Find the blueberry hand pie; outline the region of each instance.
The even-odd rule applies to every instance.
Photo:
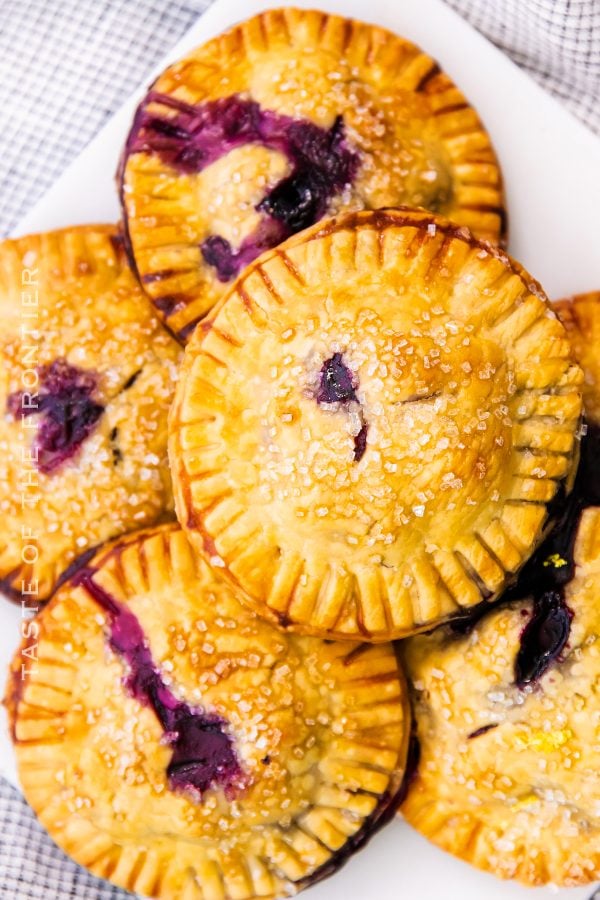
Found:
[[[216,310],[198,327],[187,347],[170,422],[170,454],[178,515],[198,553],[202,553],[242,590],[244,597],[259,613],[299,632],[378,641],[405,636],[497,597],[535,548],[546,526],[549,505],[573,468],[580,417],[582,372],[572,359],[566,334],[536,282],[504,253],[474,239],[468,231],[423,211],[356,212],[313,227],[252,263]]]
[[[135,281],[114,228],[109,226],[72,228],[0,243],[0,533],[0,578],[3,592],[34,603],[47,597],[73,559],[99,544],[139,526],[151,524],[172,509],[172,493],[166,455],[167,412],[173,395],[180,352],[174,339],[165,331]]]
[[[420,751],[419,769],[401,811],[409,822],[440,847],[503,878],[516,878],[530,885],[546,884],[577,885],[600,879],[600,747],[598,735],[598,685],[600,681],[600,508],[586,508],[581,517],[573,555],[562,555],[552,545],[540,564],[540,581],[523,587],[524,597],[488,614],[465,635],[445,628],[431,636],[410,639],[405,657],[413,684]]]
[[[471,228],[476,235],[497,244],[504,236],[504,203],[500,170],[489,138],[472,106],[433,60],[409,42],[380,28],[320,12],[286,8],[263,12],[209,42],[167,69],[156,81],[138,109],[126,144],[118,178],[131,256],[143,286],[172,330],[184,340],[244,267],[263,252],[324,217],[342,211],[403,205],[427,207]]]
[[[93,872],[144,896],[174,900],[240,900],[286,896],[332,872],[394,812],[401,789],[411,723],[405,684],[393,646],[328,642],[284,634],[239,605],[230,588],[193,554],[183,532],[173,524],[129,536],[102,550],[57,593],[36,620],[39,631],[39,660],[34,664],[19,653],[14,659],[7,701],[24,795],[58,844]]]
[[[600,418],[600,384],[595,380],[597,339],[600,332],[600,303],[591,295],[561,306],[561,314],[575,338],[576,355],[584,368],[587,423],[581,446],[581,459],[572,493],[563,501],[557,525],[521,572],[517,584],[504,596],[502,607],[480,618],[476,615],[405,643],[404,654],[413,685],[420,754],[419,769],[402,810],[409,822],[441,847],[504,878],[517,878],[528,884],[577,885],[600,879],[600,759],[598,686],[600,682]]]

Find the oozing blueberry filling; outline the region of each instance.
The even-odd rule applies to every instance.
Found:
[[[364,455],[367,445],[368,424],[364,421],[362,409],[356,395],[357,382],[354,375],[344,362],[342,354],[338,352],[324,362],[320,372],[320,381],[316,397],[317,403],[334,403],[338,402],[344,404],[355,403],[359,405],[359,412],[362,424],[360,429],[354,438],[354,461],[358,462]]]
[[[207,263],[215,268],[219,281],[226,282],[234,278],[240,271],[265,250],[275,246],[286,238],[288,234],[282,223],[270,218],[265,218],[260,222],[252,233],[242,241],[238,248],[234,249],[228,240],[218,235],[209,236],[201,245],[202,255]]]
[[[556,520],[552,531],[522,569],[515,584],[502,597],[502,604],[528,597],[533,597],[533,612],[521,635],[520,647],[515,660],[515,684],[521,688],[536,682],[560,656],[568,642],[573,613],[566,604],[565,587],[573,578],[575,569],[574,549],[580,517],[586,507],[600,505],[600,426],[589,424],[581,443],[581,458],[572,492],[567,497],[563,486],[549,508],[549,517]],[[457,617],[449,623],[450,630],[459,635],[468,635],[490,609],[489,602],[483,601],[471,609],[468,614]]]
[[[128,672],[123,682],[131,696],[154,711],[164,731],[164,740],[173,750],[167,769],[169,784],[172,789],[201,794],[216,785],[222,786],[228,796],[234,796],[236,789],[242,788],[245,780],[231,739],[225,730],[226,723],[220,716],[208,714],[177,699],[166,685],[154,663],[139,621],[128,608],[117,601],[94,580],[94,569],[86,568],[76,576],[75,583],[81,585],[107,615],[110,623],[109,642],[111,647],[127,666]]]
[[[316,884],[338,871],[348,860],[355,853],[367,844],[372,837],[384,826],[394,818],[398,810],[406,798],[409,788],[417,775],[420,756],[420,743],[414,730],[411,734],[403,780],[393,791],[388,791],[383,794],[373,811],[364,821],[361,827],[355,834],[350,836],[340,849],[334,852],[329,860],[310,875],[294,883],[299,887],[305,887]]]
[[[155,153],[170,166],[186,174],[198,173],[234,149],[249,144],[257,144],[284,154],[291,165],[291,172],[272,187],[255,208],[266,216],[236,250],[223,236],[209,236],[200,247],[206,262],[215,268],[219,280],[227,282],[264,250],[274,246],[290,235],[318,221],[326,212],[330,200],[354,180],[359,164],[359,155],[346,144],[342,117],[338,116],[330,129],[325,129],[306,119],[298,119],[261,108],[257,102],[234,95],[195,106],[157,92],[150,92],[137,113],[127,147],[127,152]],[[175,113],[167,119],[149,111],[149,107],[157,103],[170,108]]]
[[[52,364],[40,367],[39,372],[40,391],[34,395],[19,391],[8,396],[7,409],[13,417],[28,417],[35,414],[40,415],[41,419],[34,445],[37,450],[37,468],[45,474],[53,472],[64,462],[74,456],[94,428],[97,421],[104,411],[104,407],[92,398],[97,385],[96,374],[73,367],[63,359],[57,359]]]
[[[536,681],[544,674],[550,665],[561,653],[569,639],[572,611],[567,607],[561,591],[548,591],[535,597],[533,614],[522,633],[520,646],[515,662],[515,683],[521,687]]]
[[[568,641],[573,613],[566,604],[565,587],[573,578],[575,569],[574,549],[581,512],[588,506],[600,504],[600,427],[590,424],[581,444],[581,459],[572,493],[563,501],[562,513],[551,533],[523,569],[516,585],[507,595],[507,599],[533,595],[534,605],[533,613],[521,636],[521,645],[515,661],[515,683],[520,687],[536,682],[560,655]]]

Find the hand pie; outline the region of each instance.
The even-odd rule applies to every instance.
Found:
[[[166,70],[154,84],[137,111],[124,152],[119,174],[123,211],[132,259],[144,288],[173,331],[183,340],[226,290],[228,285],[256,256],[326,216],[342,211],[403,205],[427,207],[469,227],[477,236],[498,244],[504,237],[505,219],[501,173],[490,140],[472,106],[435,62],[411,43],[380,28],[320,12],[286,8],[263,12],[212,40]]]
[[[172,493],[166,455],[167,412],[173,395],[180,352],[177,344],[161,326],[130,271],[115,229],[107,225],[66,229],[0,243],[0,449],[0,590],[31,606],[49,596],[61,575],[76,556],[111,538],[154,521],[172,509]]]
[[[402,811],[410,823],[444,849],[503,878],[517,878],[528,884],[577,885],[600,879],[600,745],[598,739],[600,664],[599,640],[600,630],[600,422],[595,412],[600,406],[600,383],[592,380],[598,368],[594,352],[600,328],[600,304],[590,298],[575,298],[569,327],[575,337],[576,354],[585,369],[588,430],[582,440],[581,461],[572,493],[564,504],[556,527],[522,571],[516,586],[505,597],[509,604],[486,615],[406,642],[403,653],[414,688],[417,732],[420,743],[420,764]],[[563,306],[560,317],[568,319],[570,308]]]
[[[407,641],[405,656],[415,695],[415,711],[420,749],[419,768],[402,809],[405,818],[436,845],[497,876],[518,879],[532,886],[550,883],[566,886],[586,883],[600,879],[600,758],[597,687],[600,680],[600,606],[600,508],[591,507],[581,516],[573,560],[551,551],[541,565],[551,567],[556,584],[573,576],[560,591],[547,587],[549,579],[543,575],[533,601],[526,596],[532,586],[525,587],[524,598],[487,614],[467,635],[451,634],[449,628]]]
[[[410,729],[410,716],[404,679],[393,647],[324,642],[317,639],[286,635],[239,606],[230,588],[194,555],[181,529],[169,525],[130,536],[103,550],[56,594],[37,619],[39,659],[34,662],[20,653],[14,658],[7,702],[14,733],[18,766],[25,795],[56,843],[96,874],[147,897],[175,900],[240,900],[286,896],[332,872],[394,812],[399,799]]]
[[[245,598],[261,615],[305,633],[372,640],[397,638],[434,625],[500,593],[539,542],[556,489],[571,471],[580,416],[582,371],[572,362],[566,334],[536,282],[505,254],[475,240],[468,231],[422,211],[399,210],[350,214],[314,227],[253,263],[188,343],[170,422],[170,455],[178,516],[198,553],[203,553],[243,590]]]
[[[588,418],[600,423],[600,291],[575,296],[559,301],[553,305],[568,332],[575,357],[584,370],[585,376],[583,387],[584,404]]]

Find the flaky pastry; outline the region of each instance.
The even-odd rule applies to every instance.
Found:
[[[597,341],[600,334],[600,303],[590,295],[561,305],[560,313],[575,341],[576,356],[584,368],[587,424],[582,438],[581,459],[572,493],[561,500],[557,525],[520,574],[518,582],[504,598],[501,608],[442,629],[429,636],[413,638],[403,648],[414,690],[417,734],[421,749],[419,767],[402,810],[408,821],[442,848],[504,878],[517,878],[530,885],[548,884],[577,885],[600,879],[600,703],[597,695],[600,679],[600,434]]]
[[[166,456],[167,413],[174,391],[180,349],[163,327],[133,277],[113,226],[85,226],[5,241],[0,246],[0,551],[1,590],[32,605],[48,597],[74,558],[113,537],[152,523],[172,509],[172,492]]]
[[[490,612],[465,636],[453,634],[447,629],[406,642],[405,658],[415,694],[415,712],[421,753],[418,770],[402,808],[405,818],[438,846],[498,876],[518,879],[530,885],[552,883],[569,887],[600,879],[600,761],[598,685],[600,681],[600,509],[593,507],[582,512],[574,555],[573,578],[564,585],[562,601],[545,591]],[[570,559],[551,552],[540,565],[571,569]]]
[[[406,760],[410,720],[404,679],[393,647],[329,642],[282,633],[240,606],[230,588],[193,554],[183,532],[173,524],[127,537],[101,551],[60,590],[37,618],[39,658],[15,655],[7,698],[21,782],[26,797],[57,844],[94,873],[145,896],[173,900],[240,900],[286,896],[337,869],[395,810]]]
[[[132,257],[143,286],[172,330],[183,340],[248,263],[265,250],[322,218],[342,211],[400,205],[423,206],[470,227],[476,235],[496,243],[504,238],[505,220],[502,180],[491,142],[473,107],[431,58],[409,42],[381,28],[321,12],[287,8],[265,11],[205,44],[167,69],[156,81],[138,109],[126,144],[119,175],[124,218]]]
[[[274,621],[307,633],[372,640],[397,638],[431,626],[474,605],[496,598],[537,545],[548,518],[548,505],[573,468],[581,406],[581,371],[572,360],[566,334],[536,282],[504,253],[474,239],[468,231],[420,210],[359,212],[315,226],[252,264],[189,341],[170,421],[170,455],[178,516],[194,545],[242,589],[247,602]]]

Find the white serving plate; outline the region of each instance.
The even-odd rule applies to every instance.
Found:
[[[600,288],[600,141],[496,49],[439,0],[296,0],[296,6],[314,6],[372,21],[404,34],[438,59],[478,109],[490,131],[501,160],[506,181],[510,224],[510,251],[540,280],[551,297]],[[511,883],[504,883],[475,870],[434,848],[399,820],[386,828],[335,877],[307,891],[311,900],[413,900],[546,900],[557,895],[556,889],[544,888],[532,891]],[[16,228],[15,235],[78,223],[115,221],[119,214],[113,175],[134,108],[147,87],[143,84]],[[156,74],[179,55],[243,18],[265,7],[279,5],[275,0],[216,0],[156,69]],[[19,642],[20,611],[10,604],[0,605],[0,668],[4,667]],[[0,721],[0,773],[16,784],[14,760],[4,723]],[[558,890],[559,900],[582,900],[591,896],[592,888]]]

